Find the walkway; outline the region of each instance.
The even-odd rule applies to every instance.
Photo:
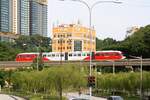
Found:
[[[108,100],[106,98],[96,97],[92,96],[91,99],[89,95],[82,94],[79,96],[80,95],[76,92],[74,93],[67,93],[62,95],[66,97],[70,100],[74,99],[79,98],[90,100]]]
[[[0,100],[25,100],[25,99],[15,96],[4,94],[0,94]]]

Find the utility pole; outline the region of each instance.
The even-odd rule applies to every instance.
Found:
[[[89,24],[90,38],[90,48],[91,46],[90,53],[90,63],[89,61],[90,65],[89,63],[90,70],[89,77],[92,76],[92,70],[91,72],[92,68],[92,50],[93,50],[92,46],[93,48],[92,43],[92,11],[95,6],[102,3],[115,3],[119,4],[123,2],[113,1],[98,1],[96,2],[91,6],[86,2],[83,0],[71,0],[69,1],[79,2],[83,4],[88,8],[89,14]],[[92,88],[90,85],[89,89],[90,95],[90,99],[92,95]],[[65,0],[58,0],[61,1],[67,1]]]

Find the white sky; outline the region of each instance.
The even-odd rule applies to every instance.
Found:
[[[118,40],[123,40],[125,37],[127,28],[134,26],[144,26],[150,24],[150,0],[119,0],[123,2],[122,4],[107,3],[103,3],[96,5],[92,11],[92,24],[95,28],[97,37],[100,39],[103,39],[109,37]],[[81,24],[84,26],[89,26],[89,15],[88,8],[83,4],[82,3],[69,0],[64,1],[54,0],[48,0],[48,36],[51,36],[52,31],[52,27],[53,25],[62,24],[66,24],[77,23],[78,20],[80,20]],[[99,0],[83,0],[86,2],[90,5],[91,5],[97,1],[101,1]],[[104,1],[109,1],[107,0],[101,0]]]

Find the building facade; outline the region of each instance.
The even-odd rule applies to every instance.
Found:
[[[30,3],[30,33],[31,35],[36,34],[42,35],[42,36],[46,37],[47,35],[47,0],[31,0]]]
[[[52,52],[67,52],[84,51],[95,51],[96,49],[96,33],[94,29],[90,29],[78,24],[69,24],[65,25],[60,25],[56,27],[53,28],[52,39]]]
[[[10,18],[11,18],[10,7],[11,3],[9,2],[12,0],[0,0],[0,32],[10,32],[11,30],[11,24],[10,21],[11,23]]]
[[[24,35],[30,35],[29,30],[30,26],[29,25],[29,19],[30,21],[29,16],[30,16],[29,13],[29,0],[19,0],[18,7],[19,5],[18,9],[19,7],[18,13],[19,17],[18,18],[19,23],[18,27],[19,31],[19,34]]]
[[[9,32],[13,34],[26,35],[31,35],[38,34],[42,36],[47,37],[47,3],[48,5],[47,0],[0,0],[0,32]]]
[[[11,32],[13,32],[15,34],[19,33],[19,29],[18,26],[19,28],[18,24],[19,26],[18,19],[19,21],[18,10],[18,5],[19,5],[17,1],[19,0],[11,0],[11,5],[12,3],[11,8],[11,16],[12,14],[11,19],[11,24],[12,28],[11,26]]]
[[[0,32],[0,41],[11,42],[15,42],[13,41],[19,37],[19,36],[15,34],[13,34],[9,32]]]

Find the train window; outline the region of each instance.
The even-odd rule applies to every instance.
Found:
[[[50,53],[48,56],[49,57],[51,57]]]
[[[114,53],[114,56],[118,56],[119,54],[118,53]]]
[[[77,56],[77,54],[73,54],[73,56]]]
[[[101,53],[96,53],[96,56],[101,56]]]
[[[65,54],[61,54],[61,57],[65,56],[63,55]]]
[[[72,56],[71,52],[69,55],[70,56]]]
[[[109,53],[104,53],[104,56],[109,56]]]
[[[25,58],[26,55],[22,55],[22,58]]]
[[[78,54],[78,56],[81,56],[81,54]]]
[[[52,54],[52,57],[55,57],[55,54]]]
[[[44,54],[43,57],[46,57],[46,54]]]
[[[26,55],[27,58],[30,58],[32,56],[30,55]]]
[[[90,56],[90,53],[87,53],[87,56]]]
[[[100,56],[105,56],[105,54],[104,53],[100,53]]]
[[[59,57],[59,54],[56,54],[56,57]]]
[[[86,56],[86,53],[82,53],[82,56]]]
[[[19,58],[22,58],[22,55],[19,55]]]

